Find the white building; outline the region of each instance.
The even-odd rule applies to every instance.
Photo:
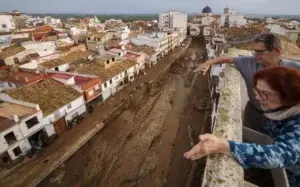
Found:
[[[178,28],[187,28],[187,14],[182,13],[178,12],[170,11],[167,13],[160,13],[159,16],[159,24],[158,24],[160,28],[173,28],[171,29]]]
[[[220,23],[220,16],[218,15],[213,15],[212,10],[209,6],[207,6],[203,8],[202,12],[199,16],[195,16],[193,19],[191,24],[189,24],[190,32],[191,35],[193,36],[197,36],[201,35],[205,37],[210,37],[211,32],[212,28],[214,28],[219,27]]]
[[[46,96],[32,94],[27,96],[31,98],[30,100],[36,101],[36,103],[30,103],[10,97],[11,92],[7,94],[0,94],[0,100],[2,101],[0,109],[0,120],[1,124],[0,133],[0,164],[4,165],[9,163],[21,156],[24,156],[32,147],[41,146],[39,140],[40,133],[49,137],[55,134],[59,134],[70,127],[71,121],[78,116],[86,112],[85,102],[83,96],[75,90],[71,88],[71,89],[53,80],[46,80],[51,81],[47,89],[47,90],[51,89],[53,91],[43,91],[39,94],[46,94],[49,100],[54,99],[60,103],[60,104],[54,106],[50,104],[41,103],[40,97],[44,97]],[[54,89],[60,89],[61,93],[69,95],[67,104],[62,104],[58,99],[64,95],[59,96],[59,92],[53,93]],[[35,84],[26,86],[26,87],[30,87],[31,91],[39,92],[39,85],[36,84],[43,84],[44,80]]]
[[[28,61],[28,58],[26,58],[28,55],[35,54],[39,57],[47,56],[55,53],[56,51],[56,46],[54,42],[53,41],[41,42],[35,42],[31,41],[29,42],[24,42],[20,45],[22,46],[14,45],[13,45],[3,49],[1,54],[0,55],[1,58],[4,59],[7,65],[10,65],[22,63]]]
[[[221,26],[228,26],[226,27],[235,26],[245,26],[247,24],[247,20],[245,19],[243,14],[239,14],[233,9],[226,8],[225,7],[224,12],[221,16]]]
[[[277,22],[272,18],[267,18],[266,21],[267,24],[271,24]]]
[[[131,39],[131,43],[132,43],[139,46],[142,45],[146,45],[152,47],[157,51],[158,51],[164,55],[164,52],[165,54],[168,47],[168,39],[167,32],[154,32],[151,34],[143,34],[139,35],[135,38],[133,38]]]
[[[46,133],[48,137],[55,133],[52,131],[47,131],[46,124],[42,122],[43,115],[42,111],[38,105],[20,101],[12,99],[3,94],[0,94],[1,101],[0,106],[0,121],[1,125],[0,132],[0,166],[4,166],[10,163],[15,160],[19,157],[24,155],[33,147],[30,143],[30,139],[33,139],[35,135],[42,131]]]
[[[14,23],[12,15],[0,15],[0,32],[8,32],[15,29],[16,27],[15,28],[15,23]]]
[[[286,26],[282,26],[278,24],[269,24],[265,27],[272,33],[277,34],[285,36],[290,39],[292,43],[296,43],[296,41],[297,41],[300,30],[296,29],[290,29]]]
[[[105,20],[105,24],[117,23],[121,23],[120,24],[124,22],[120,19],[116,20],[118,19],[112,19],[114,18],[107,20]]]
[[[56,18],[53,18],[49,16],[47,16],[42,19],[45,24],[54,25],[56,25],[61,24],[61,20]]]

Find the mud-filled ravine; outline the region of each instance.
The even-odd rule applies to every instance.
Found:
[[[99,132],[68,160],[57,169],[39,184],[40,187],[51,187],[55,186],[60,187],[72,186],[103,187],[129,187],[133,186],[140,187],[159,187],[163,186],[178,187],[186,186],[187,180],[193,163],[183,158],[183,153],[191,148],[189,131],[188,126],[192,128],[194,137],[206,130],[208,122],[207,117],[208,113],[207,110],[201,110],[207,106],[209,93],[207,80],[207,76],[196,74],[192,72],[196,65],[203,62],[202,56],[205,52],[204,45],[204,41],[200,39],[193,39],[192,43],[185,53],[173,64],[168,74],[161,80],[156,85],[151,91],[134,97],[124,111],[119,115],[113,119]]]

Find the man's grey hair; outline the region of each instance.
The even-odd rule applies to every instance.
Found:
[[[257,35],[253,40],[254,43],[260,43],[260,42],[264,43],[266,48],[268,51],[272,51],[274,49],[279,49],[281,48],[281,44],[280,39],[279,37],[273,34],[269,33],[262,33],[264,34]]]

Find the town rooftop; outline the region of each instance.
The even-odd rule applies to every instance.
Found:
[[[39,105],[43,112],[45,116],[46,116],[54,112],[63,106],[66,105],[81,96],[81,93],[78,92],[74,89],[68,86],[64,86],[64,85],[59,83],[54,80],[50,79],[46,79],[37,83],[25,86],[20,88],[8,90],[6,92],[9,96],[17,100],[19,100],[31,103],[39,104]]]

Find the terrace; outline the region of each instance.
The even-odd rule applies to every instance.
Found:
[[[8,129],[14,125],[15,125],[14,116],[15,114],[16,116],[17,114],[18,118],[23,118],[28,116],[36,112],[35,108],[25,106],[12,103],[5,102],[1,102],[0,105],[0,132],[1,132]]]

